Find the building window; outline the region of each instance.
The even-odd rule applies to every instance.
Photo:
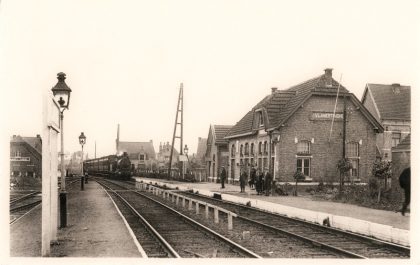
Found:
[[[214,163],[216,159],[214,158],[216,158],[214,153],[212,159]]]
[[[140,162],[141,161],[144,161],[145,159],[145,155],[143,154],[142,153],[139,157]]]
[[[255,166],[254,163],[254,158],[251,158],[250,160],[251,166]]]
[[[262,142],[259,142],[258,149],[258,153],[261,154],[262,154]]]
[[[258,112],[258,123],[261,128],[264,124],[262,112]]]
[[[347,157],[350,161],[352,165],[352,168],[349,173],[350,173],[350,176],[354,178],[358,178],[359,166],[359,144],[356,142],[351,142],[346,144],[346,155]]]
[[[310,169],[311,159],[308,157],[298,157],[297,160],[297,166],[296,170],[302,172],[303,172],[304,175],[310,177]]]
[[[240,148],[240,156],[243,156],[243,146],[241,143]]]
[[[396,146],[400,143],[401,137],[401,133],[392,133],[392,140],[391,144],[393,148],[394,147]]]
[[[310,154],[310,142],[308,141],[300,141],[299,143],[298,141],[297,148],[297,154]]]
[[[261,170],[262,170],[262,158],[258,158],[258,169]]]
[[[232,157],[235,156],[235,146],[236,145],[232,144],[231,149],[231,155]]]
[[[264,154],[267,154],[268,152],[268,144],[266,140],[264,143]]]
[[[251,146],[250,151],[251,155],[254,155],[254,143],[251,143]]]
[[[249,144],[247,143],[245,143],[245,155],[248,156],[249,154]]]

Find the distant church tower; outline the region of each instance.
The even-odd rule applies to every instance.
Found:
[[[119,146],[119,138],[120,126],[118,123],[117,131],[116,146],[116,154],[118,154]]]

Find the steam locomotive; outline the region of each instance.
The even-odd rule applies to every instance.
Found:
[[[84,172],[87,172],[88,174],[104,176],[111,178],[122,180],[128,180],[132,177],[131,166],[131,162],[126,152],[119,156],[117,155],[111,155],[99,158],[94,159],[90,159],[83,162]]]

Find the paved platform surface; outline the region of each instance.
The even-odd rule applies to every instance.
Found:
[[[203,182],[191,183],[172,181],[161,179],[156,179],[138,178],[148,182],[151,181],[157,181],[171,183],[176,183],[191,188],[207,190],[214,192],[224,193],[241,197],[263,200],[288,206],[336,215],[345,216],[367,221],[391,226],[399,229],[410,230],[410,213],[408,213],[404,216],[395,212],[382,210],[378,210],[360,206],[336,202],[314,200],[309,196],[267,196],[257,195],[256,190],[250,190],[247,185],[245,193],[240,193],[240,187],[237,185],[225,184],[225,189],[221,189],[221,185],[218,183]]]
[[[121,217],[118,213],[112,202],[104,190],[94,180],[85,185],[85,190],[80,192],[80,182],[74,183],[68,193],[68,210],[67,227],[58,230],[57,236],[59,244],[51,247],[51,257],[141,257],[140,253]],[[10,244],[11,248],[10,257],[34,257],[41,256],[41,207],[40,207],[22,218],[10,226]]]

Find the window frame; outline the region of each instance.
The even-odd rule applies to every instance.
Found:
[[[360,156],[360,144],[357,142],[350,142],[346,143],[346,158],[349,159],[350,163],[352,163],[353,168],[351,169],[350,170],[349,175],[351,178],[355,178],[358,179],[359,177],[359,172],[360,164],[359,166]],[[354,150],[353,146],[357,147],[355,148],[356,152],[352,152],[350,154],[349,150]]]
[[[299,141],[296,145],[296,151],[297,155],[303,156],[306,155],[311,155],[311,142],[308,140],[303,140]],[[299,150],[299,146],[300,148],[302,144],[305,144],[305,148],[307,145],[307,151],[303,151]]]
[[[301,168],[301,172],[305,175],[305,177],[311,178],[311,163],[312,157],[308,156],[297,156],[296,159],[296,171],[298,171],[300,167]],[[306,168],[305,164],[305,160],[307,160],[309,164]],[[305,174],[305,169],[307,168],[308,170],[308,174]],[[299,168],[298,162],[299,164],[299,160],[301,160],[300,166]]]

